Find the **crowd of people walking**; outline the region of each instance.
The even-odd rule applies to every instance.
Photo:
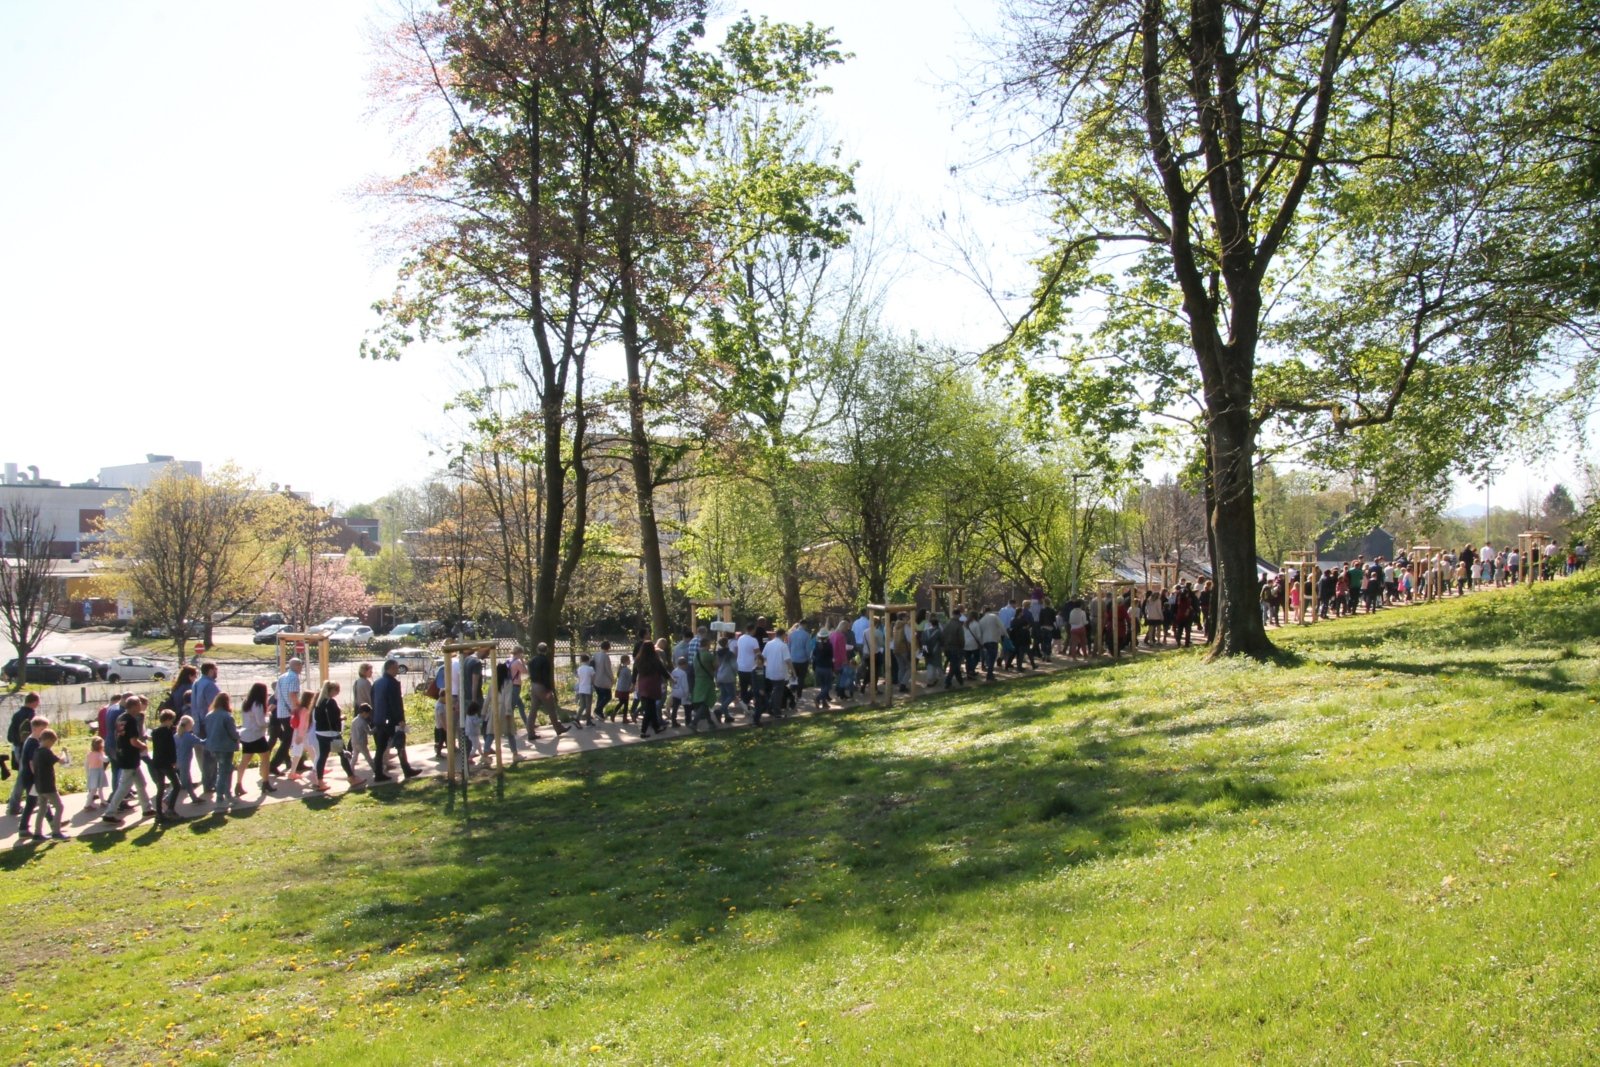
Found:
[[[741,719],[754,726],[789,716],[808,702],[822,711],[864,696],[995,682],[1002,673],[1023,673],[1055,660],[1125,655],[1135,648],[1210,642],[1213,634],[1211,583],[1182,581],[1163,588],[1104,582],[1096,595],[1054,603],[1042,593],[981,607],[885,614],[863,608],[850,620],[801,619],[786,629],[760,617],[743,629],[705,622],[673,639],[641,633],[625,653],[604,639],[579,657],[564,711],[551,650],[541,643],[529,657],[519,647],[490,671],[476,650],[439,665],[425,687],[433,706],[433,753],[442,760],[453,736],[463,766],[484,763],[507,741],[514,764],[545,721],[556,737],[571,731],[637,725],[640,738],[677,728],[715,730]],[[86,807],[117,826],[138,806],[159,823],[181,822],[183,802],[217,814],[277,791],[282,781],[301,783],[307,794],[327,793],[333,758],[350,788],[420,775],[407,753],[411,732],[398,661],[360,665],[347,706],[337,681],[309,687],[296,657],[276,679],[253,683],[239,702],[218,686],[214,662],[185,666],[153,713],[145,695],[116,694],[97,714],[84,764]],[[1356,558],[1340,565],[1291,568],[1260,582],[1261,616],[1269,624],[1376,611],[1385,606],[1573,572],[1587,561],[1576,551],[1561,559],[1554,545],[1537,546],[1526,561],[1516,548],[1466,547],[1417,559]],[[28,694],[12,717],[7,737],[17,771],[6,812],[20,819],[19,841],[64,840],[58,770],[72,765],[35,694]]]

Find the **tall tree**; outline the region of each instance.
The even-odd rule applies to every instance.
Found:
[[[562,603],[582,554],[588,513],[586,366],[592,346],[601,339],[617,296],[616,269],[604,242],[604,125],[616,74],[606,12],[583,0],[447,0],[430,12],[414,6],[396,28],[376,86],[401,108],[402,117],[443,127],[442,141],[418,168],[373,190],[405,207],[405,226],[395,237],[404,254],[397,291],[375,305],[383,324],[362,350],[373,358],[396,358],[413,342],[437,337],[471,343],[493,335],[516,354],[518,368],[536,397],[541,479],[547,500],[563,504],[544,508],[529,631],[539,639],[553,642]]]
[[[801,462],[839,412],[834,399],[844,347],[836,342],[875,301],[865,278],[873,256],[859,248],[852,259],[840,254],[853,225],[862,221],[849,197],[854,191],[852,168],[840,165],[836,148],[813,149],[804,117],[748,108],[711,132],[708,201],[714,206],[715,228],[726,251],[715,277],[719,299],[708,307],[693,340],[698,354],[692,368],[710,395],[717,447],[711,458],[714,468],[756,485],[775,527],[776,572],[780,581],[784,618],[802,618],[801,556],[810,532],[802,491]]]
[[[1218,651],[1261,655],[1270,649],[1257,608],[1252,468],[1258,430],[1254,408],[1254,377],[1274,260],[1295,237],[1293,227],[1302,201],[1325,166],[1326,134],[1360,39],[1389,9],[1377,5],[1352,14],[1350,0],[1235,3],[1228,0],[1041,0],[1018,7],[1015,90],[1037,93],[1052,110],[1059,147],[1048,159],[1057,235],[1026,327],[1058,323],[1066,304],[1089,286],[1101,250],[1126,243],[1144,251],[1140,281],[1163,277],[1175,288],[1187,345],[1201,380],[1221,618]]]
[[[65,605],[58,604],[54,595],[59,583],[53,576],[53,546],[56,530],[42,523],[40,509],[20,499],[12,499],[0,512],[0,623],[16,653],[18,665],[12,684],[18,689],[27,682],[27,661],[52,628],[51,618]]]
[[[721,299],[728,260],[749,256],[750,245],[766,232],[783,231],[798,239],[834,240],[835,209],[812,200],[833,193],[811,170],[771,150],[733,160],[706,148],[719,117],[799,102],[818,92],[816,72],[842,59],[832,39],[822,30],[743,18],[735,21],[714,52],[699,47],[707,11],[705,0],[644,3],[617,1],[613,34],[620,67],[606,118],[606,173],[614,224],[610,227],[619,279],[616,329],[624,355],[629,460],[634,479],[642,563],[654,626],[661,632],[669,625],[655,494],[662,482],[683,476],[685,419],[676,419],[673,442],[651,425],[651,413],[671,412],[675,401],[703,387],[687,342],[688,319],[708,299]],[[739,167],[736,181],[722,181],[720,171]]]
[[[1574,295],[1539,279],[1537,246],[1574,227],[1575,200],[1527,195],[1538,174],[1536,137],[1496,138],[1490,117],[1507,91],[1483,45],[1485,21],[1470,2],[1417,0],[1018,0],[1008,94],[1043,106],[1032,114],[1047,123],[1052,147],[1041,161],[1055,227],[1033,299],[1010,338],[1013,353],[1047,353],[1074,302],[1093,294],[1106,307],[1094,340],[1117,349],[1135,370],[1106,395],[1120,411],[1133,408],[1129,391],[1183,388],[1183,355],[1197,378],[1209,525],[1221,599],[1219,654],[1263,654],[1270,648],[1256,610],[1253,468],[1263,433],[1310,444],[1309,459],[1328,468],[1364,470],[1371,501],[1439,488],[1453,463],[1539,408],[1524,398],[1509,406],[1483,390],[1485,380],[1530,380],[1562,355],[1559,338],[1577,335],[1579,380],[1593,376],[1592,346],[1574,312]],[[1123,247],[1136,254],[1115,267],[1105,257]]]

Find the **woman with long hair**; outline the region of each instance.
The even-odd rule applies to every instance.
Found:
[[[268,733],[267,712],[268,688],[265,683],[257,682],[249,690],[241,710],[240,734],[242,757],[236,772],[233,795],[242,797],[246,771],[254,764],[258,764],[260,789],[264,793],[276,792],[269,775],[268,761],[272,743]]]
[[[343,732],[342,713],[336,698],[340,691],[338,683],[328,681],[323,683],[313,710],[313,730],[316,747],[315,781],[314,788],[319,792],[327,792],[329,788],[326,779],[326,766],[329,754],[337,749],[350,786],[364,785],[364,779],[355,778],[342,744]]]
[[[634,669],[636,698],[642,709],[640,737],[648,736],[652,731],[659,733],[664,728],[660,716],[660,704],[664,690],[664,682],[667,671],[656,645],[644,640],[639,643]]]

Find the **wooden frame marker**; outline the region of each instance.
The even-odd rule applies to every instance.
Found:
[[[330,642],[327,634],[287,633],[280,631],[277,635],[278,669],[280,675],[286,670],[289,659],[309,654],[310,647],[314,644],[319,648],[317,655],[320,681],[319,686],[326,683],[329,679],[330,668],[329,661]],[[304,653],[297,648],[292,651],[287,648],[288,645],[305,646]]]
[[[1297,624],[1304,625],[1315,619],[1316,578],[1320,576],[1315,554],[1302,551],[1286,553],[1286,558],[1282,566],[1286,580],[1291,569],[1296,573],[1295,581],[1299,588],[1299,602],[1294,615],[1294,620]],[[1312,602],[1309,621],[1307,617],[1308,601]],[[1286,599],[1289,594],[1286,587]],[[1285,610],[1290,606],[1286,602]]]
[[[1110,590],[1112,627],[1111,641],[1109,646],[1114,660],[1119,658],[1123,646],[1118,639],[1116,624],[1116,603],[1123,590],[1137,592],[1138,583],[1116,579],[1096,579],[1096,599],[1100,607],[1095,613],[1095,654],[1100,655],[1108,649],[1105,639],[1106,593]],[[1130,647],[1133,642],[1133,634],[1131,630],[1128,636]],[[1130,624],[1132,621],[1132,606],[1130,602]]]
[[[1544,550],[1550,537],[1547,532],[1538,530],[1529,530],[1518,535],[1519,564],[1518,569],[1518,580],[1531,582],[1541,580],[1545,563]],[[1539,566],[1535,566],[1534,556],[1537,555]]]
[[[906,683],[908,689],[907,700],[915,699],[917,689],[916,659],[920,644],[916,628],[912,623],[917,604],[868,604],[868,667],[869,703],[878,706],[877,683],[879,679],[879,651],[885,652],[884,663],[892,656],[893,642],[891,630],[895,617],[904,613],[911,630],[910,652]],[[890,676],[885,682],[882,706],[889,707],[893,704],[895,683]],[[887,649],[877,649],[877,621],[882,618]]]
[[[444,658],[444,697],[446,709],[446,763],[445,774],[447,785],[452,786],[456,783],[458,767],[458,735],[464,709],[461,705],[461,699],[465,694],[456,693],[454,687],[454,659],[458,654],[487,653],[485,672],[488,683],[488,708],[494,727],[494,761],[498,772],[503,773],[503,758],[501,748],[503,720],[499,709],[497,672],[498,650],[495,644],[478,641],[459,641],[445,643],[441,648]],[[459,768],[461,781],[464,791],[470,775],[470,766],[463,765]]]
[[[942,614],[947,619],[954,616],[956,607],[964,601],[966,589],[965,585],[950,583],[936,583],[930,587],[932,596],[933,612]]]
[[[689,629],[692,634],[696,634],[700,625],[699,612],[700,608],[712,608],[718,610],[721,622],[729,624],[733,623],[733,601],[728,599],[690,599],[688,603],[689,615]]]

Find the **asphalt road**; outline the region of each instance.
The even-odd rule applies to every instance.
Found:
[[[103,659],[124,655],[140,655],[168,666],[170,675],[175,672],[173,653],[153,654],[144,648],[123,652],[127,636],[124,632],[69,632],[47,634],[35,654],[48,655],[60,652],[75,652]],[[101,683],[89,686],[58,686],[47,694],[46,703],[75,719],[88,717],[102,704],[111,691],[111,686]],[[218,661],[218,681],[225,691],[242,696],[255,681],[269,682],[278,674],[276,661],[234,662]],[[249,627],[217,627],[212,635],[217,644],[250,644],[254,635]],[[339,683],[347,695],[361,665],[359,661],[334,663],[330,669],[330,679]],[[116,687],[141,690],[147,687],[153,691],[162,687],[154,682]],[[15,650],[5,641],[7,661],[15,656]],[[410,683],[421,679],[402,676],[402,682],[410,688]],[[382,655],[370,658],[375,668],[382,662]]]

